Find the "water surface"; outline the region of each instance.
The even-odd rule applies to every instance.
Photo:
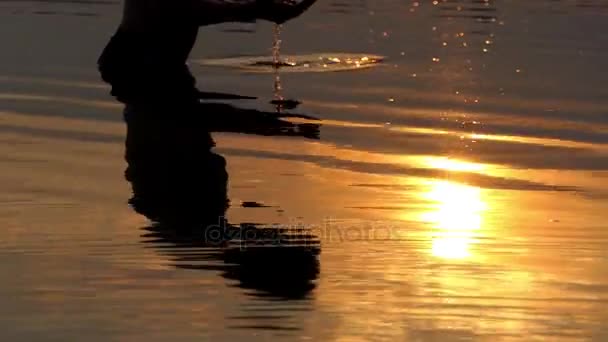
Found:
[[[333,54],[383,56],[382,63],[368,69],[343,72],[281,73],[282,97],[303,103],[287,112],[320,118],[320,140],[299,136],[214,133],[215,152],[227,159],[229,220],[310,229],[322,242],[317,264],[295,258],[288,275],[289,260],[265,259],[242,269],[220,249],[195,244],[157,230],[127,205],[133,191],[124,174],[126,129],[119,105],[109,95],[95,68],[96,59],[120,19],[119,1],[9,1],[0,1],[0,162],[1,278],[0,332],[3,340],[176,340],[294,339],[332,341],[396,340],[417,341],[500,340],[607,341],[608,243],[605,220],[608,207],[608,91],[605,85],[608,80],[608,2],[600,0],[525,1],[322,1],[300,18],[284,26],[282,53],[293,56]],[[237,106],[272,112],[274,74],[200,64],[202,60],[250,61],[260,56],[271,56],[272,24],[261,23],[203,28],[190,65],[201,90],[253,96],[259,99],[232,101]],[[186,125],[175,128],[194,140],[207,134]],[[187,174],[193,165],[175,165],[174,174]],[[198,156],[197,144],[183,144],[186,152]],[[246,273],[255,268],[260,277]],[[195,197],[182,203],[199,203]],[[280,283],[288,277],[297,283]]]

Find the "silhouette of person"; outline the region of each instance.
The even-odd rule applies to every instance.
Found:
[[[247,21],[259,19],[283,22],[299,15],[313,4],[316,0],[304,0],[300,2],[269,0],[245,0],[241,1],[219,0],[125,0],[123,19],[117,32],[106,46],[99,60],[99,70],[103,79],[112,86],[111,94],[125,105],[124,118],[129,128],[127,139],[127,161],[137,161],[127,169],[127,178],[145,181],[147,177],[157,178],[162,174],[179,182],[177,175],[171,175],[172,168],[181,163],[190,164],[193,168],[184,172],[212,172],[222,168],[210,167],[214,163],[220,166],[225,164],[223,158],[209,151],[213,144],[209,131],[235,131],[243,133],[274,135],[298,135],[318,138],[318,125],[294,124],[280,119],[274,114],[236,108],[226,104],[200,102],[208,97],[237,99],[245,97],[227,94],[202,93],[195,87],[195,80],[188,69],[186,61],[196,39],[199,26],[231,21]],[[219,202],[204,203],[207,199],[202,197],[196,201],[189,197],[181,201],[172,193],[174,186],[166,188],[143,186],[158,193],[145,198],[157,198],[156,202],[142,201],[138,198],[140,182],[132,182],[136,196],[132,199],[135,209],[154,221],[172,222],[180,225],[212,221],[200,217],[190,205],[204,206],[209,217],[217,218],[226,205]],[[206,190],[191,192],[199,195],[212,193],[214,199],[225,191],[227,176],[224,171],[198,178],[207,180],[205,184],[188,184]],[[142,168],[155,171],[156,175],[146,170],[148,176],[134,176]],[[197,156],[194,160],[188,160],[188,152]],[[131,130],[144,124],[146,129]],[[167,164],[158,164],[155,160],[162,160]],[[179,148],[189,146],[190,152]],[[194,151],[208,151],[201,155]]]
[[[304,0],[297,2],[290,0],[244,0],[240,1],[222,0],[125,0],[122,22],[99,59],[99,68],[102,78],[112,86],[112,94],[121,102],[138,107],[143,110],[153,110],[160,111],[172,108],[175,116],[176,110],[187,113],[196,104],[199,94],[195,87],[195,81],[185,64],[196,40],[199,26],[235,21],[249,21],[263,19],[281,23],[298,16],[315,3],[316,0]]]
[[[205,93],[199,91],[187,66],[186,61],[196,39],[199,26],[231,21],[269,20],[280,23],[297,16],[313,4],[315,0],[292,1],[258,0],[231,1],[227,0],[126,0],[122,22],[101,55],[98,65],[103,80],[112,86],[111,94],[125,104],[124,119],[127,124],[126,157],[128,165],[125,176],[132,186],[133,195],[129,202],[135,210],[155,223],[146,235],[150,243],[168,243],[181,248],[198,247],[215,248],[214,252],[199,254],[191,250],[189,261],[219,260],[224,262],[221,268],[225,277],[238,280],[241,287],[255,289],[262,293],[285,298],[303,298],[311,291],[319,269],[317,256],[320,251],[317,239],[304,232],[289,233],[281,229],[267,229],[251,226],[231,227],[224,218],[229,202],[227,194],[228,176],[225,159],[213,151],[212,131],[270,135],[300,136],[319,139],[319,124],[296,124],[282,119],[285,115],[238,108],[224,103],[210,103],[202,101],[211,98],[238,99],[247,98],[238,95]],[[197,268],[201,265],[176,263],[176,267]],[[269,240],[278,248],[266,248]],[[228,236],[233,230],[240,234]],[[237,248],[229,245],[236,242]]]

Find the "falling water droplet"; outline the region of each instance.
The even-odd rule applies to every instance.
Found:
[[[279,102],[284,100],[282,93],[282,87],[279,70],[281,63],[280,51],[281,45],[281,24],[275,24],[273,34],[273,39],[272,52],[274,75],[274,100]],[[281,105],[277,105],[276,108],[277,112],[281,112]]]

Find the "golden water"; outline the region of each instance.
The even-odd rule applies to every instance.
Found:
[[[608,341],[608,235],[606,220],[608,205],[607,37],[608,6],[605,1],[475,1],[400,2],[370,1],[320,1],[312,10],[283,28],[283,50],[297,56],[318,56],[337,51],[349,56],[384,56],[384,61],[364,70],[350,67],[346,72],[286,73],[289,94],[304,102],[295,112],[322,118],[321,140],[215,133],[216,152],[226,157],[229,175],[230,221],[307,226],[321,239],[320,271],[312,289],[295,289],[305,296],[285,298],[231,269],[212,249],[177,242],[150,231],[148,222],[126,205],[132,190],[124,178],[125,130],[120,106],[110,97],[94,69],[96,57],[114,29],[121,9],[117,3],[5,2],[0,7],[0,203],[0,340],[119,340],[198,341],[203,340],[440,341]],[[192,56],[194,61],[219,59],[230,68],[190,63],[202,90],[258,96],[258,101],[238,101],[236,105],[270,111],[272,70],[256,74],[237,66],[257,55],[268,59],[268,39],[274,27],[261,25],[256,35],[205,28]],[[176,120],[184,145],[179,155],[197,157],[206,153],[196,148],[205,132]],[[287,270],[277,258],[261,273],[280,282]],[[192,176],[192,166],[184,162],[171,170]],[[243,208],[241,202],[258,201],[266,206]],[[185,176],[167,180],[183,187]],[[201,202],[210,195],[202,190]]]

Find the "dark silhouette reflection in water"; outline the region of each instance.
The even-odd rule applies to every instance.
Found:
[[[320,246],[318,239],[305,229],[289,227],[266,227],[250,224],[231,225],[225,217],[229,202],[227,194],[228,177],[225,158],[212,151],[214,144],[210,132],[233,132],[279,136],[296,136],[314,139],[319,138],[319,125],[311,123],[297,124],[284,120],[276,114],[237,108],[229,104],[215,103],[201,103],[199,109],[204,115],[190,115],[177,118],[140,114],[134,108],[127,106],[125,120],[127,124],[126,157],[128,164],[125,176],[132,186],[133,194],[130,203],[134,209],[154,222],[143,234],[144,242],[157,248],[160,253],[168,256],[174,266],[187,269],[220,271],[223,276],[237,281],[237,286],[252,290],[251,295],[284,299],[306,298],[314,288],[319,269],[318,257]]]
[[[230,225],[225,217],[229,202],[227,194],[228,177],[225,158],[212,151],[214,144],[210,132],[229,132],[275,136],[292,136],[319,139],[319,125],[314,123],[294,123],[287,121],[287,117],[309,118],[304,115],[277,114],[238,108],[230,104],[213,102],[208,100],[237,100],[249,98],[236,95],[201,92],[196,87],[196,82],[186,62],[196,40],[199,27],[223,22],[265,19],[282,22],[299,15],[316,1],[310,0],[283,6],[269,2],[266,7],[253,6],[250,2],[235,3],[231,2],[213,3],[126,0],[122,24],[105,48],[98,61],[101,78],[112,87],[111,94],[126,106],[124,116],[127,125],[126,158],[128,165],[125,176],[132,186],[133,194],[130,203],[134,209],[154,222],[143,235],[143,242],[169,257],[176,267],[199,270],[219,270],[225,278],[236,280],[237,286],[250,290],[251,295],[281,299],[298,299],[309,298],[319,271],[318,255],[320,251],[319,240],[303,229],[258,226],[249,224]]]

